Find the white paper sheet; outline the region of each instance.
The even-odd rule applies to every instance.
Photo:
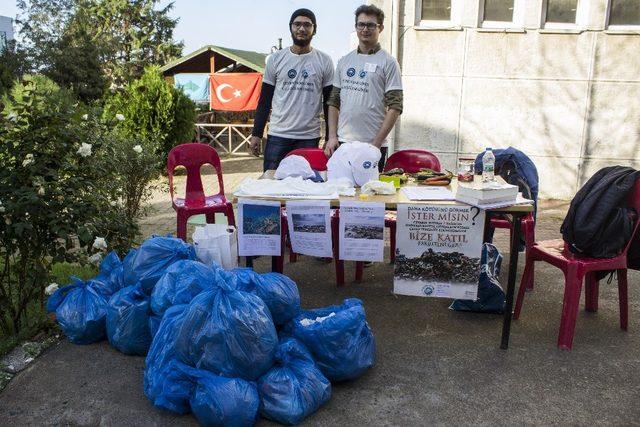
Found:
[[[419,187],[403,187],[401,190],[409,200],[454,200],[454,193],[447,188],[436,186],[423,186]]]
[[[256,256],[260,255],[271,256],[281,256],[281,224],[280,211],[281,207],[280,202],[256,200],[238,199],[238,252],[240,256]]]
[[[384,203],[354,202],[342,202],[340,206],[339,251],[339,258],[343,260],[362,261],[383,261],[384,239],[384,225],[385,207]]]
[[[287,201],[286,205],[289,235],[290,236],[292,248],[295,253],[319,257],[332,257],[332,241],[330,211],[330,206],[329,201],[304,201]]]

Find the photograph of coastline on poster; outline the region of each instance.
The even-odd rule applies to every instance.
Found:
[[[485,211],[478,208],[462,204],[457,205],[398,204],[397,212],[396,257],[394,271],[394,293],[404,295],[451,298],[475,300],[477,296],[478,280],[480,272],[480,263],[485,217]]]
[[[250,200],[240,199],[238,202],[238,251],[240,256],[278,256],[281,252],[281,233],[280,202],[274,201]]]

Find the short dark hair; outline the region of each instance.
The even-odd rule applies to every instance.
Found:
[[[355,14],[355,22],[357,23],[358,16],[361,14],[372,15],[376,16],[378,25],[382,25],[384,20],[384,12],[379,8],[374,5],[365,5],[363,4],[356,9]]]

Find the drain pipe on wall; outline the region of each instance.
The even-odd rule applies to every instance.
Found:
[[[400,15],[400,0],[391,0],[392,13],[391,32],[391,54],[400,64],[399,53]],[[394,153],[396,144],[396,126],[401,119],[401,115],[395,125],[392,129],[388,138],[389,152],[388,156]]]

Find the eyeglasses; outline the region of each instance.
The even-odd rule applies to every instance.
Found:
[[[369,30],[373,30],[377,28],[379,25],[379,24],[371,22],[357,22],[356,24],[356,28],[359,30],[364,30],[365,28]]]
[[[313,23],[309,22],[293,22],[292,25],[293,28],[296,29],[304,28],[307,29],[307,30],[312,28],[313,27]]]

